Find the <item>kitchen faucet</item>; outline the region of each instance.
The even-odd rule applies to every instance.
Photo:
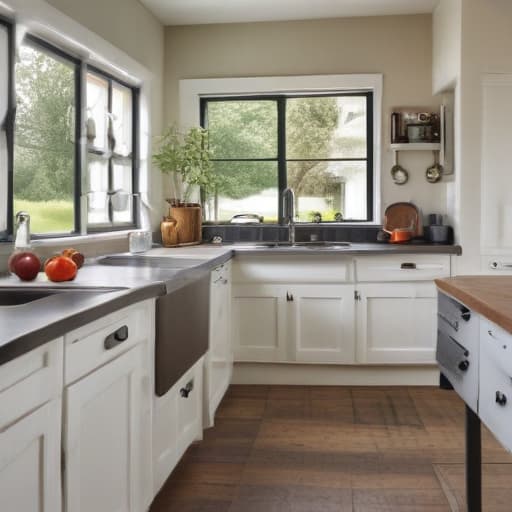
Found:
[[[292,189],[288,187],[284,190],[282,195],[283,205],[283,222],[288,225],[288,230],[289,236],[288,240],[291,245],[295,244],[295,199],[294,193]]]
[[[24,211],[19,211],[16,215],[16,232],[15,239],[14,248],[20,250],[25,250],[29,249],[31,245],[30,240],[30,214]]]

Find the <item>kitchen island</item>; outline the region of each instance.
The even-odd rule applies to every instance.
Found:
[[[508,451],[512,451],[512,433],[509,428],[512,417],[509,402],[512,392],[512,276],[460,276],[436,281],[439,293],[437,360],[443,373],[466,404],[466,488],[468,512],[480,512],[482,508],[481,481],[481,420]]]

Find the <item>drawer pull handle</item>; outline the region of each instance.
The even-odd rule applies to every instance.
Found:
[[[104,347],[107,351],[117,346],[127,340],[129,335],[128,326],[124,325],[107,336],[104,341]]]
[[[468,360],[462,360],[458,365],[459,370],[463,372],[466,372],[469,368],[470,364]]]
[[[507,402],[507,399],[505,394],[500,391],[496,391],[496,395],[495,399],[496,403],[500,405],[501,406],[505,406]]]
[[[417,269],[416,263],[409,262],[405,262],[401,264],[400,268],[403,269]]]
[[[294,300],[293,294],[291,294],[287,292],[286,295],[286,300],[289,302],[293,302]]]
[[[194,386],[193,380],[191,380],[184,387],[180,389],[180,395],[185,398],[188,398],[191,391],[193,390]]]

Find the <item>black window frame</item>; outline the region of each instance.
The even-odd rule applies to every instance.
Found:
[[[15,53],[15,24],[10,20],[0,15],[0,24],[7,29],[8,43],[8,92],[7,113],[5,121],[5,126],[7,153],[7,192],[6,231],[0,231],[0,241],[9,239],[12,235],[13,231],[13,171],[14,149],[14,129],[15,107],[15,83],[14,79]]]
[[[118,78],[111,74],[91,65],[86,65],[84,72],[85,77],[84,84],[86,84],[86,78],[88,73],[95,75],[104,80],[108,83],[108,110],[111,115],[112,107],[112,92],[114,83],[118,84],[130,90],[132,95],[132,154],[131,158],[132,164],[132,197],[139,197],[139,171],[140,167],[139,156],[139,121],[140,89]],[[139,227],[139,202],[135,200],[132,203],[132,222],[120,223],[113,224],[113,208],[109,200],[108,214],[110,223],[87,225],[87,232],[93,233],[113,231],[119,231]],[[108,158],[108,194],[112,192],[113,174],[113,164],[116,157],[112,152]],[[90,154],[105,156],[109,151],[104,151],[88,148],[86,144],[85,151],[85,155]],[[86,167],[85,172],[89,172]]]
[[[220,159],[212,158],[212,161],[251,161],[268,161],[277,162],[278,168],[278,224],[283,223],[283,204],[280,199],[287,186],[287,162],[314,161],[366,161],[366,178],[367,212],[366,219],[350,219],[339,221],[322,221],[322,224],[336,224],[369,223],[375,222],[374,213],[374,144],[373,129],[374,125],[373,112],[373,90],[364,90],[343,92],[339,91],[316,94],[312,93],[294,94],[273,94],[214,96],[205,96],[200,98],[200,124],[203,128],[207,128],[207,106],[209,102],[244,101],[275,101],[277,106],[277,158],[240,158]],[[349,96],[366,97],[366,158],[330,158],[288,159],[286,155],[286,101],[290,99],[328,97],[346,97]],[[230,221],[211,221],[206,224],[226,224]],[[304,221],[299,224],[309,224]]]
[[[139,180],[140,163],[139,132],[140,108],[140,87],[130,84],[115,76],[82,60],[59,47],[31,33],[26,33],[20,43],[29,45],[72,64],[74,68],[75,80],[75,121],[74,183],[74,229],[70,232],[43,233],[31,234],[31,239],[49,239],[82,236],[84,227],[87,234],[112,232],[140,228],[140,207],[138,199],[132,202],[132,217],[131,222],[89,226],[86,219],[83,227],[82,222],[82,186],[84,175],[88,170],[83,165],[88,149],[83,141],[84,122],[83,107],[86,102],[85,91],[87,71],[90,71],[109,81],[109,96],[114,82],[131,90],[132,96],[132,194],[134,198],[140,197]],[[14,237],[14,148],[16,113],[15,67],[16,63],[16,21],[0,15],[0,24],[6,27],[8,32],[8,111],[5,123],[5,128],[7,143],[7,201],[6,210],[7,216],[6,231],[0,231],[0,242],[11,242]],[[109,165],[109,183],[111,183],[112,172]]]

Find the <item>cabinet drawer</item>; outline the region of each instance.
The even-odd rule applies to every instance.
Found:
[[[258,256],[237,256],[232,269],[233,283],[291,283],[332,283],[352,281],[352,260],[346,257],[331,254],[319,255],[294,255],[284,254],[276,255],[262,254]]]
[[[124,308],[68,333],[65,337],[65,384],[72,382],[116,357],[138,343],[146,339],[148,323],[153,322],[153,312],[150,306],[151,301],[147,301]]]
[[[0,367],[0,430],[9,424],[60,394],[62,387],[63,357],[63,339],[59,338],[33,350],[5,364]]]
[[[512,423],[512,336],[487,320],[482,319],[480,333],[480,382],[479,405],[479,415],[481,419],[493,433],[498,440],[510,451],[512,451],[512,431],[509,427]]]
[[[356,277],[357,281],[365,282],[386,281],[408,281],[431,280],[450,276],[450,255],[436,255],[412,254],[410,255],[394,255],[390,256],[386,255],[372,256],[356,258]]]

